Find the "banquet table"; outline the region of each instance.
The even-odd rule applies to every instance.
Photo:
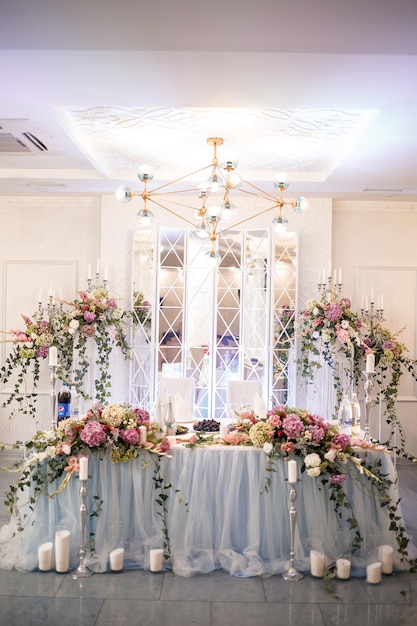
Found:
[[[256,447],[213,445],[191,449],[178,443],[171,450],[171,457],[161,457],[145,452],[131,461],[112,464],[106,456],[91,455],[89,459],[89,478],[87,482],[87,535],[94,540],[94,550],[88,547],[85,563],[93,572],[104,572],[109,570],[109,553],[115,546],[115,528],[119,534],[118,543],[125,551],[124,569],[149,569],[149,551],[154,548],[164,548],[165,529],[170,540],[165,567],[184,577],[221,569],[235,576],[268,576],[285,572],[289,568],[291,540],[287,465],[284,459],[277,459],[274,472],[266,472],[266,454]],[[28,514],[23,532],[12,534],[16,524],[13,520],[0,530],[0,568],[30,571],[38,568],[37,551],[40,542],[53,541],[56,527],[67,528],[71,534],[71,567],[78,566],[80,543],[80,482],[75,474],[65,488],[51,498],[42,494],[32,512],[28,502],[31,493],[20,494],[20,515]],[[302,461],[298,459],[298,480],[295,504],[297,511],[294,546],[296,568],[302,572],[310,572],[310,551],[312,537],[320,537],[327,557],[334,560],[338,523],[327,485],[300,472]],[[349,463],[343,488],[351,503],[362,537],[367,538],[377,535],[384,544],[389,543],[394,546],[394,567],[404,569],[396,550],[387,507],[382,507],[375,489],[371,488],[369,479]],[[392,480],[391,497],[394,502],[398,500],[396,472],[389,452],[367,450],[360,453],[369,465],[381,464],[380,470]],[[365,542],[352,561],[352,575],[363,575],[366,567]],[[63,480],[59,479],[49,485],[49,493],[54,495]],[[162,492],[165,512],[156,501]],[[264,490],[267,474],[270,479],[268,490]]]

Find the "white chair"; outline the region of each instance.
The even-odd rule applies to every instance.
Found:
[[[227,394],[226,399],[227,405],[230,411],[241,410],[252,410],[254,407],[255,394],[261,395],[262,391],[261,385],[261,381],[257,380],[231,380],[233,379],[227,381]]]
[[[162,402],[166,403],[168,394],[172,396],[175,419],[178,423],[194,422],[195,382],[193,377],[162,377],[160,380],[160,394]]]

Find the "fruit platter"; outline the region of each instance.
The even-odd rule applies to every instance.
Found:
[[[212,433],[219,432],[220,428],[220,422],[213,419],[203,419],[194,423],[193,427],[194,431],[199,432]]]

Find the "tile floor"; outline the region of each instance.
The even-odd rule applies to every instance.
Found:
[[[0,626],[111,626],[158,626],[168,624],[172,626],[351,626],[415,626],[417,622],[417,574],[398,573],[384,577],[380,585],[373,586],[360,579],[335,582],[334,588],[339,599],[333,598],[327,591],[322,581],[307,575],[299,582],[288,582],[277,576],[266,578],[237,578],[220,571],[185,579],[169,573],[155,574],[139,570],[127,571],[121,574],[96,574],[83,581],[75,580],[71,576],[52,573],[0,571]],[[402,461],[397,464],[405,523],[417,543],[417,467]],[[10,474],[0,470],[0,495],[10,483]],[[8,520],[4,506],[0,503],[0,526]],[[0,466],[5,465],[4,457],[0,454]]]

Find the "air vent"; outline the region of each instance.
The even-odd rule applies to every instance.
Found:
[[[365,192],[378,194],[391,195],[395,195],[399,194],[404,193],[408,190],[407,189],[401,188],[365,188],[363,191]]]
[[[52,143],[30,120],[24,119],[0,119],[0,155],[5,156],[19,156],[35,154],[38,155],[42,153],[58,153],[57,148]]]

